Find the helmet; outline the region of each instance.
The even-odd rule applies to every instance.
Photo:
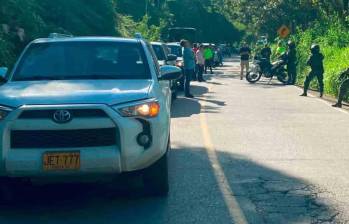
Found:
[[[315,53],[319,53],[320,51],[320,46],[317,44],[312,44],[311,48],[311,52],[314,54]]]
[[[293,41],[289,40],[291,41],[288,41],[288,44],[289,48],[295,48],[296,46],[296,45]]]

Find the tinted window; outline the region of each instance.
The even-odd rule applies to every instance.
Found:
[[[162,46],[160,45],[152,45],[152,47],[156,55],[158,60],[166,60],[166,56]]]
[[[182,57],[182,48],[181,46],[177,46],[172,45],[168,46],[170,50],[171,54],[173,54],[179,57]]]
[[[14,74],[13,80],[19,81],[22,80],[58,80],[81,79],[150,79],[151,77],[146,59],[141,45],[136,43],[100,42],[57,42],[53,43],[44,43],[32,44],[26,52]]]

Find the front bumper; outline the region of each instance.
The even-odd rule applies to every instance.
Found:
[[[58,105],[42,106],[35,105],[33,106],[24,106],[13,111],[0,125],[0,144],[1,148],[0,165],[0,176],[5,177],[26,177],[30,178],[43,177],[68,176],[75,176],[119,174],[125,172],[141,170],[151,165],[159,159],[167,151],[169,119],[165,113],[161,113],[158,117],[146,120],[150,125],[153,138],[151,146],[147,149],[137,144],[137,135],[143,131],[143,124],[134,118],[126,118],[121,116],[114,110],[106,105]],[[14,131],[63,130],[82,130],[86,129],[99,131],[98,130],[108,128],[116,128],[115,137],[117,142],[113,145],[104,146],[68,147],[70,146],[60,147],[36,148],[14,148],[11,142],[11,133]],[[82,110],[87,109],[100,110],[104,111],[107,116],[103,117],[84,117],[74,118],[71,122],[64,124],[55,123],[52,119],[40,118],[20,118],[21,114],[25,111],[59,110],[57,109],[74,110]],[[73,151],[80,151],[80,169],[75,171],[56,171],[52,172],[44,171],[43,166],[43,154],[49,152],[70,152]]]

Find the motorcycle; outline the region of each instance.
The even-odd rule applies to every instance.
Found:
[[[284,84],[287,84],[289,80],[288,75],[286,68],[287,62],[287,54],[282,54],[284,55],[280,56],[278,60],[272,63],[267,59],[265,58],[255,58],[255,59],[252,66],[251,71],[248,72],[246,76],[247,81],[251,83],[255,83],[261,79],[261,77],[270,78],[269,82],[276,76],[279,81]]]

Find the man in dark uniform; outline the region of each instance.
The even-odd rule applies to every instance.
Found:
[[[320,51],[320,46],[314,43],[311,47],[311,55],[307,63],[307,65],[311,67],[311,71],[309,74],[306,78],[304,85],[304,91],[302,95],[300,96],[307,96],[307,92],[311,81],[316,77],[317,77],[319,85],[320,95],[320,97],[323,97],[324,87],[323,76],[324,72],[324,68],[323,63],[324,57],[322,53]]]
[[[345,79],[342,83],[340,87],[340,89],[337,103],[332,106],[335,107],[341,108],[342,106],[342,102],[344,98],[346,93],[348,92],[349,88],[349,77],[348,79],[349,73],[349,68],[341,74],[339,79],[342,80],[345,78]]]
[[[264,58],[268,60],[270,62],[271,57],[272,53],[271,49],[268,44],[265,44],[264,48],[261,50],[261,54],[262,58]]]
[[[293,41],[289,41],[288,43],[287,60],[287,67],[289,80],[288,83],[290,85],[295,85],[297,76],[297,57],[296,46],[294,42]]]

